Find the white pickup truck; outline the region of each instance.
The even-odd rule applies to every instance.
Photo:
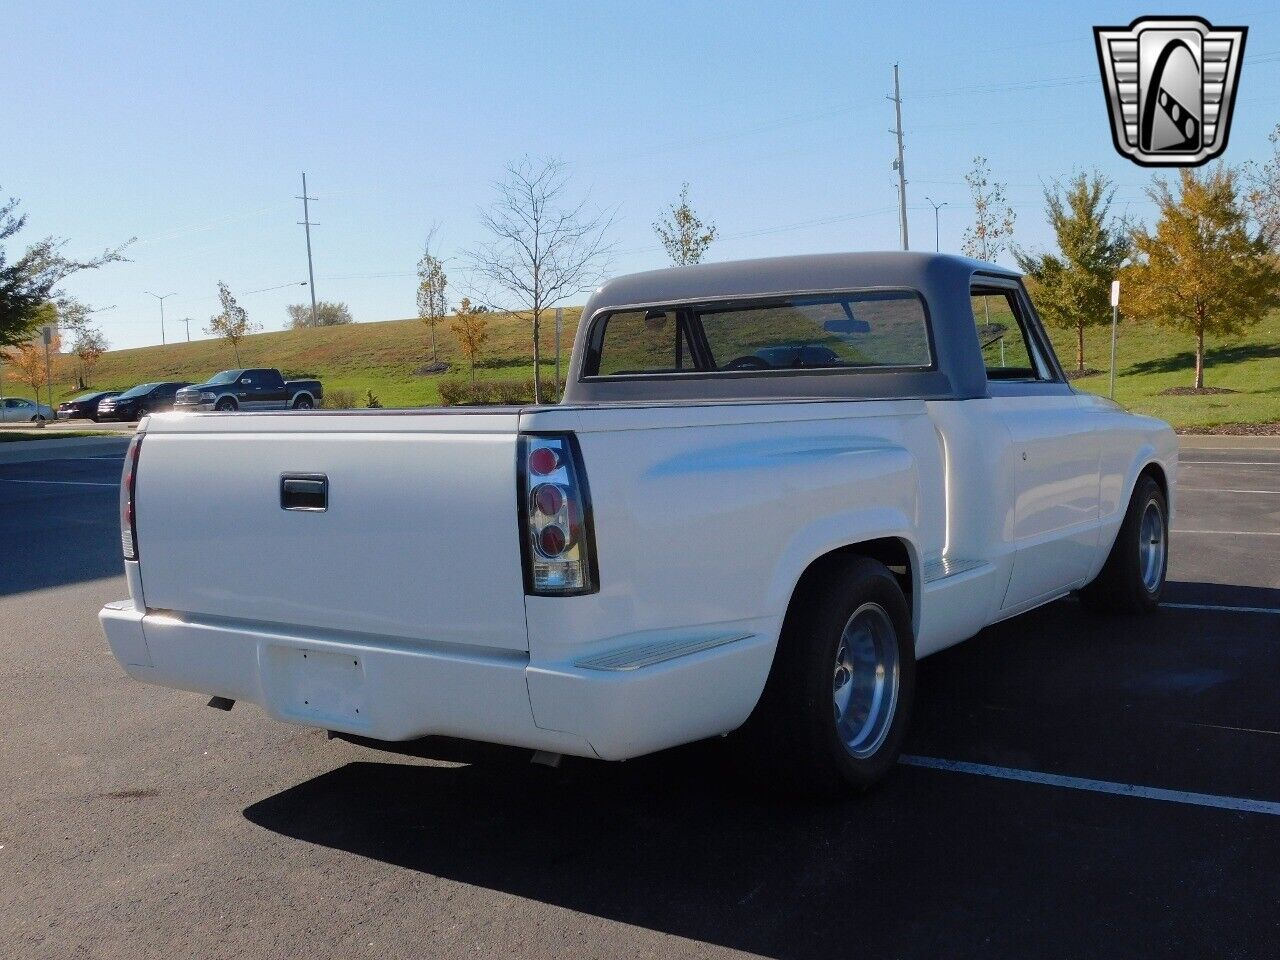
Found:
[[[561,405],[513,408],[149,416],[127,455],[120,503],[129,596],[99,614],[112,650],[129,675],[146,682],[256,703],[277,719],[383,743],[442,735],[615,761],[734,731],[796,783],[821,792],[868,786],[894,762],[908,723],[916,661],[986,627],[1077,590],[1085,607],[1134,614],[1155,608],[1163,588],[1176,468],[1176,438],[1167,425],[1071,389],[1018,276],[1001,267],[948,255],[888,253],[793,257],[679,268],[619,277],[596,290],[585,308]],[[277,560],[304,551],[321,560],[296,569]]]

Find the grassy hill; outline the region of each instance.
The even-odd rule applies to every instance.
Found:
[[[1206,385],[1236,392],[1194,396],[1162,395],[1170,387],[1189,387],[1193,381],[1192,342],[1161,328],[1122,323],[1118,351],[1117,399],[1134,410],[1159,416],[1183,428],[1238,423],[1280,422],[1280,314],[1274,314],[1243,337],[1214,344],[1209,352]],[[243,365],[278,367],[290,374],[313,374],[323,380],[327,390],[351,390],[363,404],[366,391],[372,390],[385,406],[414,406],[438,404],[441,375],[419,373],[430,360],[428,330],[416,319],[259,334],[245,339],[240,347]],[[237,365],[231,350],[223,341],[207,340],[105,353],[95,371],[94,387],[122,388],[148,380],[177,379],[199,380],[218,370]],[[532,377],[528,319],[496,313],[490,317],[490,340],[477,376],[484,379],[522,379]],[[1086,345],[1087,366],[1105,372],[1074,381],[1079,388],[1106,394],[1110,327],[1090,328]],[[437,330],[442,356],[453,363],[445,377],[467,377],[467,367],[446,324]],[[1067,368],[1074,366],[1074,343],[1071,331],[1051,331],[1060,356]],[[564,350],[567,356],[580,315],[578,307],[565,310]],[[553,358],[553,323],[547,322],[543,330],[544,357]],[[8,392],[19,393],[11,378],[6,379]],[[551,379],[551,364],[544,366],[544,378]]]
[[[239,347],[241,366],[277,367],[288,375],[312,375],[322,380],[326,391],[345,390],[354,392],[363,406],[366,392],[371,390],[386,407],[408,407],[438,404],[441,374],[424,374],[419,371],[431,361],[429,330],[418,320],[412,319],[264,333],[244,338]],[[219,370],[238,366],[231,346],[221,339],[114,351],[104,354],[94,372],[94,388],[119,389],[150,380],[202,380]],[[531,321],[519,316],[496,314],[489,316],[489,338],[476,377],[480,379],[524,379],[532,377]],[[440,356],[452,366],[444,377],[469,377],[469,368],[446,322],[436,327]],[[552,379],[554,358],[554,320],[549,314],[542,331],[544,381]],[[566,365],[580,314],[580,308],[566,308],[562,346]]]

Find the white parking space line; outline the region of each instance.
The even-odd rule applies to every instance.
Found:
[[[1197,793],[1045,773],[1028,770],[922,756],[902,755],[898,762],[905,765],[1092,792],[1244,812],[1280,816],[1280,802]]]
[[[1209,488],[1189,487],[1178,485],[1177,492],[1214,492],[1240,494],[1280,494],[1280,490],[1239,489],[1229,488]]]
[[[118,487],[120,483],[114,482],[65,481],[53,480],[38,480],[18,479],[0,478],[0,483],[8,483],[42,485],[44,484],[53,485],[70,485],[85,486]]]
[[[1266,536],[1271,537],[1280,536],[1280,532],[1246,531],[1216,530],[1174,529],[1169,532],[1179,534],[1186,534],[1246,536]]]
[[[1235,606],[1227,605],[1167,602],[1162,601],[1159,605],[1164,608],[1216,611],[1225,612],[1280,615],[1280,608]]]

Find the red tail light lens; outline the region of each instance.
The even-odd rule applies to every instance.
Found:
[[[143,434],[136,433],[129,444],[124,462],[120,493],[121,519],[121,539],[124,558],[130,560],[138,560],[136,525],[136,477]]]
[[[520,497],[523,532],[522,550],[525,564],[526,592],[532,595],[573,595],[595,592],[597,585],[589,495],[583,466],[575,437],[568,434],[559,435],[522,435],[519,444]]]

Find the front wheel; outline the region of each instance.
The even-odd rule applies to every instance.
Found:
[[[914,690],[915,668],[914,643],[909,606],[895,577],[882,563],[866,558],[854,558],[802,587],[786,616],[766,691],[743,732],[754,752],[805,794],[831,795],[866,789],[883,776],[896,761],[906,734]]]
[[[1168,514],[1167,501],[1161,487],[1151,476],[1143,474],[1139,479],[1112,549],[1098,577],[1079,592],[1081,601],[1090,611],[1138,614],[1154,611],[1159,603],[1166,576],[1168,556]]]
[[[224,398],[215,403],[215,410],[221,412],[232,412],[238,409],[236,401],[230,398]]]

